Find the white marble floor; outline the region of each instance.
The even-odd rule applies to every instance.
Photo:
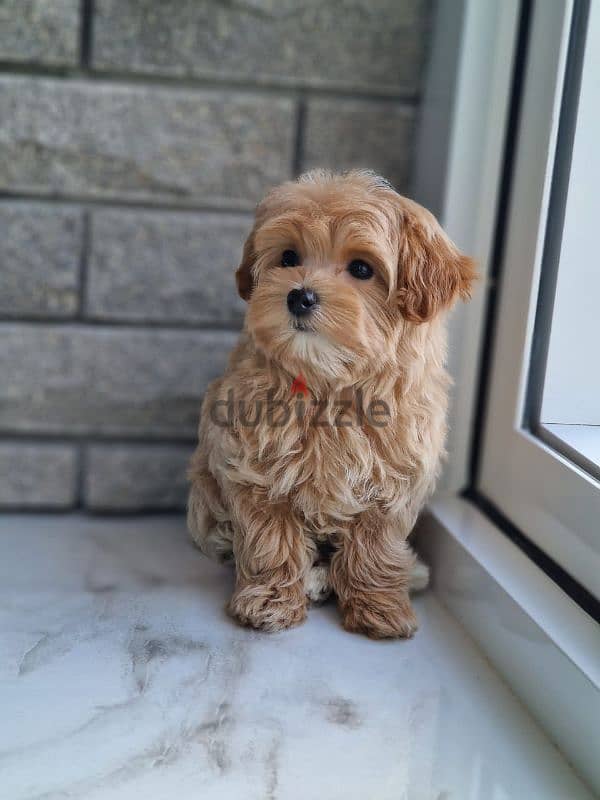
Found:
[[[558,753],[448,614],[427,593],[415,601],[422,628],[411,642],[375,643],[341,630],[334,606],[313,609],[303,627],[273,636],[236,628],[222,610],[232,582],[228,569],[207,562],[186,540],[182,521],[174,519],[88,521],[77,517],[0,517],[0,797],[4,800],[84,798],[91,800],[311,800],[565,800],[591,797]]]

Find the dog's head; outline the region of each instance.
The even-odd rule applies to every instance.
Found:
[[[247,327],[258,348],[293,373],[316,373],[333,380],[352,381],[370,369],[382,369],[393,362],[399,339],[410,327],[425,325],[460,297],[468,298],[475,273],[472,261],[460,253],[428,210],[396,193],[384,180],[368,172],[356,171],[339,175],[317,170],[272,190],[257,208],[255,224],[245,244],[242,261],[236,275],[239,294],[248,302]]]

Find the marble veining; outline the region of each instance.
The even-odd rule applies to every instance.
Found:
[[[5,517],[0,519],[0,800],[213,800],[293,800],[323,798],[330,800],[577,800],[591,797],[570,768],[459,628],[432,596],[424,595],[415,602],[422,629],[411,642],[374,642],[343,632],[332,605],[313,609],[303,627],[274,636],[240,629],[222,611],[231,589],[232,572],[205,560],[188,542],[180,518],[90,520],[77,517]]]

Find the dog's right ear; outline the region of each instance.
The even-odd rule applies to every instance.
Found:
[[[244,244],[241,263],[235,274],[237,287],[239,295],[247,302],[250,298],[254,284],[253,268],[256,257],[254,248],[255,228],[252,229]]]

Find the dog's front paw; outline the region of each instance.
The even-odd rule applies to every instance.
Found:
[[[228,613],[243,625],[267,631],[277,631],[297,625],[303,622],[306,617],[307,602],[302,583],[296,585],[281,587],[258,584],[247,584],[236,589],[228,606]]]
[[[416,631],[418,624],[407,593],[364,593],[347,599],[342,606],[343,627],[348,631],[362,633],[373,639],[394,638],[411,638]]]

